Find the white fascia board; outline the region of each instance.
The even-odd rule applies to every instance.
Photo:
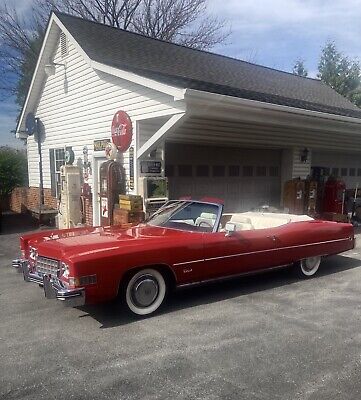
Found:
[[[91,64],[91,60],[84,50],[83,49],[78,43],[74,37],[73,37],[65,26],[55,14],[53,14],[54,19],[61,30],[61,31],[65,33],[67,38],[74,46],[79,53],[83,58],[85,62],[89,65]]]
[[[16,129],[16,138],[27,138],[28,135],[24,133],[19,131],[20,127],[22,126],[24,117],[28,106],[30,97],[31,97],[35,81],[37,76],[38,76],[39,66],[42,58],[44,57],[47,40],[52,29],[54,20],[55,14],[52,14],[48,24],[47,30],[44,37],[39,55],[37,61],[29,88],[20,116]]]
[[[155,90],[169,95],[173,97],[175,101],[179,100],[183,100],[186,89],[182,88],[178,88],[161,83],[152,79],[147,78],[137,74],[114,67],[109,66],[96,61],[91,61],[90,65],[94,69],[120,78]]]
[[[137,152],[137,158],[139,159],[147,153],[151,152],[155,147],[159,141],[164,139],[169,133],[183,122],[185,118],[186,114],[184,113],[174,114],[167,122],[166,121],[157,132],[156,131],[152,137],[145,143],[143,145]]]
[[[345,122],[357,124],[361,124],[361,119],[357,118],[338,115],[303,109],[287,106],[246,99],[208,92],[201,91],[193,89],[186,89],[184,97],[187,103],[187,98],[190,100],[208,102],[210,105],[215,103],[220,104],[249,107],[255,108],[285,112],[290,114],[294,114],[333,120],[340,122]]]
[[[46,46],[50,33],[54,26],[55,23],[59,28],[62,31],[66,34],[69,41],[74,45],[77,50],[83,57],[86,63],[90,66],[90,59],[85,52],[73,37],[57,16],[52,12],[48,25],[47,30],[45,34],[40,52],[38,58],[31,82],[23,108],[16,128],[16,138],[27,138],[26,134],[20,131],[25,116],[28,109],[29,101],[33,93],[34,84],[40,72],[40,66],[41,62],[46,55]]]

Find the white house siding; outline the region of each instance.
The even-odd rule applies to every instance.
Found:
[[[179,112],[179,108],[175,107],[174,99],[170,96],[153,90],[92,69],[78,52],[73,44],[69,41],[69,51],[65,59],[61,57],[59,43],[55,53],[54,62],[59,63],[66,63],[66,68],[57,65],[55,75],[47,78],[35,113],[41,120],[45,128],[46,137],[42,147],[44,188],[51,188],[49,149],[67,146],[72,146],[75,153],[75,159],[83,159],[83,147],[88,145],[89,153],[89,160],[92,161],[93,149],[93,141],[97,139],[110,138],[110,129],[113,116],[119,109],[125,110],[131,117],[135,130],[137,120],[148,118],[162,114],[170,114]],[[33,137],[28,137],[29,185],[37,187],[39,183],[38,156],[37,147]],[[127,171],[129,164],[128,153],[125,153],[123,159]],[[92,176],[88,182],[92,185]]]
[[[284,149],[282,153],[282,181],[283,183],[288,180],[296,178],[306,179],[310,175],[311,171],[311,161],[312,155],[310,150],[308,148],[308,154],[306,162],[301,161],[301,155],[305,147],[298,147],[290,149]]]

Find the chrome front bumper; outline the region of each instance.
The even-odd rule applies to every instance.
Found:
[[[39,275],[38,273],[34,273],[29,270],[29,264],[27,260],[16,259],[12,261],[12,266],[17,269],[18,272],[23,274],[24,280],[27,282],[32,282],[37,283],[42,286],[43,284],[43,276]]]
[[[73,307],[77,307],[81,306],[85,304],[85,288],[70,289],[66,288],[59,280],[51,278],[45,275],[43,279],[44,292],[47,299],[56,299],[62,301],[65,306]]]
[[[18,259],[12,261],[12,266],[17,269],[18,272],[23,274],[24,280],[27,282],[33,282],[38,284],[44,287],[44,291],[46,299],[56,299],[62,301],[65,306],[74,307],[81,306],[85,304],[85,288],[70,289],[66,287],[57,279],[52,278],[46,275],[44,276],[37,273],[34,273],[29,270],[29,264],[27,260],[22,260]]]

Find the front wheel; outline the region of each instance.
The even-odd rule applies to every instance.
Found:
[[[298,265],[298,272],[301,278],[309,278],[315,275],[319,268],[321,262],[321,258],[320,256],[316,256],[314,257],[310,257],[302,260],[297,263]]]
[[[143,316],[154,313],[162,304],[165,298],[167,290],[167,286],[163,275],[158,271],[154,269],[144,269],[135,273],[129,280],[126,285],[125,292],[125,302],[129,310],[136,315]]]

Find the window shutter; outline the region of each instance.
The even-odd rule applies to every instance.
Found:
[[[55,161],[55,153],[54,149],[49,149],[50,170],[51,180],[51,195],[54,197],[56,197],[56,180]]]

